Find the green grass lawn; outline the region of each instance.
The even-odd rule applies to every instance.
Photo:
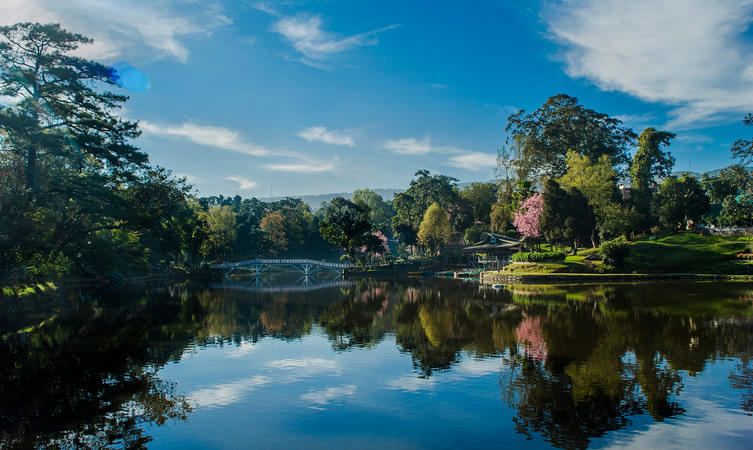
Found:
[[[576,255],[567,256],[564,263],[516,263],[505,267],[502,272],[511,274],[616,273],[642,273],[646,274],[665,273],[732,274],[753,274],[753,263],[735,261],[735,255],[753,247],[753,240],[749,238],[730,238],[715,236],[704,236],[688,233],[663,233],[629,242],[629,255],[623,268],[617,270],[605,265],[600,261],[588,261],[585,256],[599,249],[584,249]]]
[[[630,271],[636,271],[645,273],[668,272],[718,273],[738,274],[743,273],[752,273],[753,265],[734,261],[735,255],[746,250],[751,244],[751,240],[713,236],[704,236],[694,233],[677,233],[671,234],[657,235],[655,239],[642,239],[630,243],[630,252],[626,262],[626,268]]]

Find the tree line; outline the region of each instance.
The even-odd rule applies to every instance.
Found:
[[[545,241],[574,248],[594,245],[617,236],[633,237],[659,227],[677,229],[704,224],[753,226],[753,183],[747,166],[753,154],[752,141],[737,140],[731,151],[741,162],[699,180],[690,175],[672,176],[674,158],[666,149],[676,135],[649,127],[638,135],[615,118],[584,107],[574,97],[557,94],[532,113],[521,111],[509,117],[506,129],[509,137],[499,152],[496,181],[458,187],[458,179],[420,169],[407,188],[388,202],[370,189],[355,190],[351,199],[335,198],[317,210],[295,198],[266,202],[253,198],[215,196],[199,198],[185,179],[149,162],[148,155],[132,143],[140,134],[137,122],[125,120],[117,113],[128,99],[122,92],[117,71],[105,65],[75,56],[75,49],[92,41],[53,24],[23,23],[0,28],[0,95],[7,100],[0,104],[0,279],[35,280],[55,278],[70,274],[93,276],[108,273],[146,273],[178,269],[189,270],[207,262],[258,257],[308,257],[376,262],[414,255],[437,255],[451,240],[462,245],[480,241],[482,232],[497,232],[527,239],[533,246]]]

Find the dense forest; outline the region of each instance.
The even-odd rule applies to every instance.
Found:
[[[473,183],[460,189],[456,178],[419,170],[406,190],[387,201],[370,189],[355,190],[351,199],[335,198],[314,213],[309,205],[294,197],[267,203],[254,198],[216,196],[199,198],[186,180],[150,163],[147,154],[135,145],[140,134],[138,122],[124,120],[118,113],[127,100],[114,68],[75,56],[75,49],[92,41],[63,29],[59,25],[23,23],[0,28],[0,127],[0,281],[51,280],[65,275],[94,276],[108,273],[143,274],[178,270],[189,271],[209,262],[239,258],[298,256],[382,263],[399,257],[440,254],[449,241],[472,243],[486,230],[524,238],[531,247],[545,242],[562,247],[592,247],[613,239],[629,239],[658,229],[691,230],[711,226],[753,226],[753,180],[748,166],[753,156],[753,141],[740,140],[731,145],[732,154],[739,163],[698,179],[689,174],[674,176],[674,158],[667,150],[676,134],[650,127],[637,134],[618,119],[582,106],[576,98],[561,94],[550,98],[534,112],[521,111],[510,116],[505,129],[509,137],[499,151],[496,183]],[[750,114],[743,122],[753,124]]]

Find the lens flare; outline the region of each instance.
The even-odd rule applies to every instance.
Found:
[[[137,68],[125,62],[121,62],[114,64],[111,68],[111,78],[116,84],[133,92],[138,93],[145,93],[150,89],[151,83],[147,75]]]

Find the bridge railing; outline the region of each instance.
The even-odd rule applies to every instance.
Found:
[[[337,263],[307,259],[253,259],[243,261],[228,263],[211,264],[209,268],[218,269],[227,269],[252,265],[311,265],[336,269],[344,269],[354,267],[354,264],[350,263]]]

